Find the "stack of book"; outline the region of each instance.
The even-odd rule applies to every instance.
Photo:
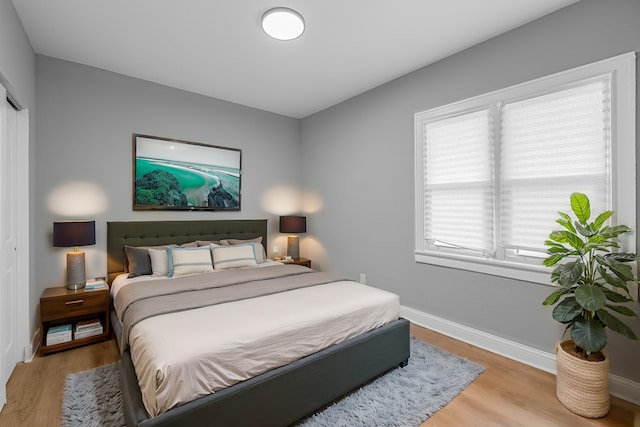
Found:
[[[102,289],[106,288],[104,280],[100,279],[90,279],[86,281],[85,288],[86,291],[91,290]]]
[[[72,340],[72,328],[70,324],[65,325],[53,326],[47,330],[46,341],[46,345],[48,346],[62,343],[67,342]]]
[[[103,332],[103,326],[99,319],[91,319],[76,323],[75,330],[75,339],[79,339],[102,334]]]

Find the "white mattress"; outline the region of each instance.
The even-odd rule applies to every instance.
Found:
[[[389,323],[399,318],[399,297],[391,293],[350,281],[341,281],[255,298],[153,317],[142,321],[132,328],[130,336],[131,354],[145,406],[150,416],[155,416],[174,407],[224,388]],[[127,282],[123,279],[113,287],[112,293]]]

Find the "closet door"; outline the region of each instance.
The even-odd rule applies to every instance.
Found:
[[[6,401],[6,384],[17,362],[17,347],[16,343],[17,325],[17,245],[16,241],[17,185],[17,112],[6,100],[6,93],[0,86],[0,97],[1,101],[0,112],[0,254],[0,405],[4,405]]]

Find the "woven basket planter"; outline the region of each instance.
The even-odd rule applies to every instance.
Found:
[[[608,387],[609,365],[609,360],[605,355],[605,360],[598,362],[593,362],[580,359],[562,350],[561,341],[556,346],[556,365],[557,369],[556,380],[556,393],[559,400],[567,409],[581,416],[591,418],[597,418],[605,416],[610,410],[610,400]]]

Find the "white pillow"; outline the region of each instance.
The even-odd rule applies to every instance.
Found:
[[[168,272],[167,277],[173,277],[187,274],[212,272],[213,268],[210,250],[205,247],[187,247],[185,248],[167,248],[168,260]]]
[[[254,251],[257,263],[260,264],[266,262],[266,252],[264,247],[261,242],[263,241],[261,236],[257,238],[243,240],[237,239],[233,239],[221,240],[220,243],[222,245],[231,245],[250,244],[254,246]]]
[[[152,249],[148,249],[151,261],[152,272],[152,276],[167,276],[168,272],[168,257],[166,248],[160,249]]]
[[[211,252],[213,256],[213,262],[215,270],[221,270],[233,268],[248,267],[253,267],[257,266],[256,257],[253,245],[249,244],[239,245],[215,247],[211,247]]]

